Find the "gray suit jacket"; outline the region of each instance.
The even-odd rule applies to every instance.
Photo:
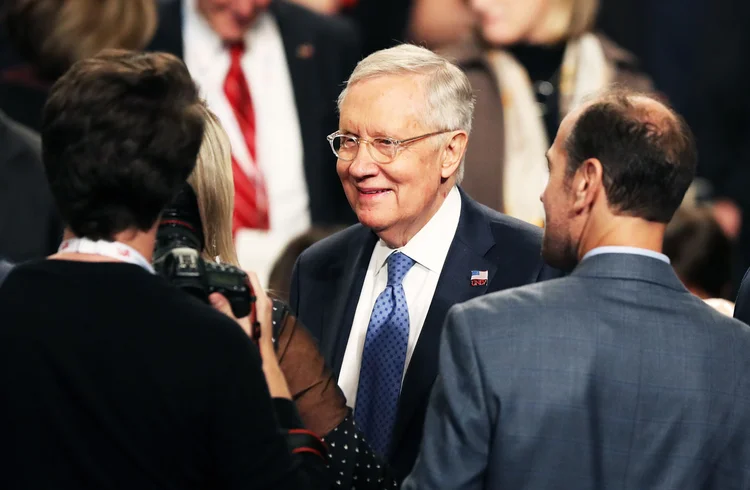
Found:
[[[685,290],[669,265],[656,259],[637,255],[605,254],[584,260],[570,276],[483,296],[450,309],[441,342],[438,377],[429,402],[420,456],[403,488],[536,490],[643,489],[750,489],[750,327],[716,312]]]

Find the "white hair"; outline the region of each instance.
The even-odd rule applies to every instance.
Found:
[[[471,131],[474,103],[473,91],[468,79],[462,70],[441,56],[425,48],[409,44],[403,44],[395,47],[378,51],[361,60],[352,73],[338,99],[339,112],[350,87],[361,81],[387,76],[410,75],[421,75],[424,79],[427,109],[424,113],[424,123],[435,131],[447,131],[464,130],[468,135]],[[464,159],[462,159],[456,175],[456,183],[460,183],[464,173]]]

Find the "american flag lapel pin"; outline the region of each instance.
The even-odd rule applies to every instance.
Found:
[[[471,270],[471,286],[486,286],[488,279],[488,271],[484,270],[485,271]]]

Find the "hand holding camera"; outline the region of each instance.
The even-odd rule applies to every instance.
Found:
[[[201,257],[205,241],[197,200],[194,190],[186,183],[181,191],[164,211],[159,225],[153,263],[156,272],[176,286],[203,301],[209,303],[209,295],[219,293],[225,297],[231,307],[234,318],[245,318],[251,313],[253,299],[245,272],[232,265],[208,261]]]
[[[247,276],[256,298],[250,315],[242,318],[236,318],[228,300],[221,293],[212,293],[209,297],[212,305],[218,310],[235,319],[242,328],[252,339],[253,325],[259,323],[260,333],[258,344],[263,364],[262,365],[271,396],[277,398],[292,399],[288,385],[278,362],[273,341],[272,316],[272,302],[263,289],[255,273],[249,272]]]

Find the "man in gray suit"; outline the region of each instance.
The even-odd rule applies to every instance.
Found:
[[[567,115],[548,154],[551,178],[542,196],[547,218],[542,254],[551,265],[574,271],[567,277],[487,295],[450,309],[441,343],[439,373],[428,408],[420,456],[403,488],[436,489],[681,489],[750,489],[750,328],[713,310],[683,287],[661,251],[664,230],[693,178],[697,158],[691,134],[682,119],[662,104],[643,95],[622,92],[606,94]]]

